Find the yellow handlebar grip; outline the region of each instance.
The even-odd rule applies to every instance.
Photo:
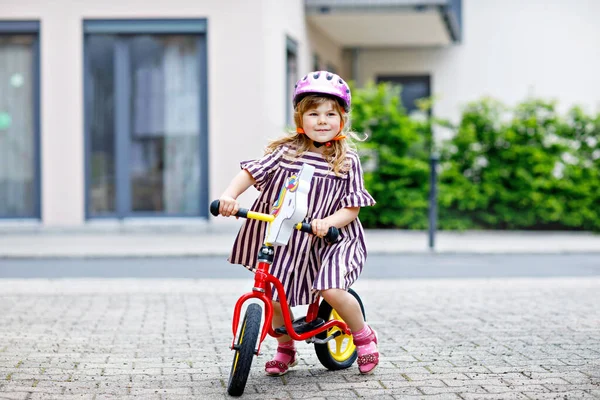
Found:
[[[266,214],[252,211],[248,211],[247,216],[247,218],[254,219],[267,222],[272,222],[275,218],[275,216],[270,214]]]

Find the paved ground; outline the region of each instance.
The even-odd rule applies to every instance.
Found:
[[[600,277],[560,278],[437,279],[385,280],[363,279],[356,286],[366,306],[368,319],[380,336],[381,365],[374,376],[359,376],[356,366],[344,371],[330,372],[321,367],[310,345],[299,343],[301,362],[283,379],[263,376],[262,366],[273,350],[273,341],[268,339],[263,348],[265,353],[255,360],[244,399],[345,399],[361,397],[371,399],[600,399]],[[0,287],[0,399],[223,399],[231,361],[231,308],[236,298],[251,287],[248,280],[164,279],[77,279],[43,280],[1,279]]]

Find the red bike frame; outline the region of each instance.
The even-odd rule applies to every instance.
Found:
[[[330,320],[318,328],[298,335],[294,330],[284,289],[280,281],[275,277],[269,273],[270,263],[263,261],[259,261],[255,277],[255,282],[252,291],[241,296],[236,303],[233,316],[232,328],[233,334],[233,340],[231,348],[234,347],[237,334],[239,320],[243,304],[248,300],[253,298],[261,300],[265,306],[265,320],[257,350],[257,355],[260,354],[260,348],[267,334],[274,337],[283,336],[280,334],[276,333],[272,327],[273,306],[271,302],[271,284],[274,285],[278,295],[284,319],[284,323],[287,333],[293,340],[300,341],[305,340],[333,327],[338,327],[345,334],[351,334],[351,331],[345,322],[337,320]],[[319,297],[315,302],[309,306],[306,318],[306,322],[310,322],[317,318],[319,303]]]

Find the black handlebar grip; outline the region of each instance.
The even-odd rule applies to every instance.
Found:
[[[339,234],[339,229],[333,226],[331,227],[330,227],[325,237],[325,240],[329,243],[333,243],[337,241]]]
[[[218,200],[214,200],[210,205],[210,211],[213,216],[218,216],[219,214],[220,201]],[[234,215],[237,217],[247,218],[247,215],[249,210],[248,209],[240,208],[236,214]]]
[[[213,216],[218,216],[219,214],[220,201],[218,200],[214,200],[210,205],[210,211]]]
[[[298,229],[302,232],[309,233],[313,233],[312,228],[310,224],[305,222],[302,222],[302,225],[300,229]]]
[[[330,227],[327,233],[324,238],[328,243],[334,243],[337,239],[339,235],[339,230],[335,227],[331,226],[333,227]],[[309,223],[303,222],[301,227],[299,230],[303,232],[309,233],[313,233],[311,225]]]

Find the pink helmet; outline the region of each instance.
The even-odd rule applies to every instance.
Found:
[[[293,103],[294,109],[298,103],[305,95],[312,94],[326,94],[337,98],[347,113],[349,111],[351,103],[351,93],[348,84],[339,76],[333,73],[326,71],[314,71],[305,76],[296,83],[294,92]]]

